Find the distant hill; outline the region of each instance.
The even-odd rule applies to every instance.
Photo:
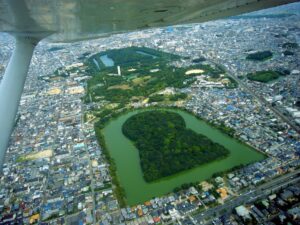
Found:
[[[230,18],[231,19],[252,19],[269,18],[282,18],[289,17],[294,15],[296,14],[283,13],[281,14],[270,14],[254,15],[250,15],[246,14],[246,15],[235,16]]]
[[[250,19],[269,18],[282,18],[291,16],[296,15],[300,15],[300,3],[291,3],[293,4],[284,5],[272,8],[261,10],[254,12],[249,13],[231,17],[228,19]]]

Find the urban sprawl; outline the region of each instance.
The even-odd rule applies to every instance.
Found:
[[[117,35],[111,37],[68,44],[55,44],[43,42],[37,46],[34,53],[7,154],[0,182],[0,224],[131,224],[274,224],[300,224],[300,182],[299,178],[300,152],[300,15],[281,15],[274,12],[275,16],[240,17],[204,23],[146,30]],[[132,46],[145,47],[181,56],[181,59],[171,63],[176,67],[196,66],[195,59],[203,59],[203,63],[221,65],[229,76],[239,84],[236,88],[225,88],[222,83],[207,81],[204,74],[198,76],[194,83],[180,90],[169,88],[169,90],[187,94],[191,96],[180,106],[213,124],[223,124],[234,130],[234,137],[258,150],[268,156],[263,160],[214,177],[163,196],[157,196],[147,201],[134,206],[121,207],[115,194],[108,163],[96,138],[93,122],[86,121],[84,117],[93,103],[84,103],[87,80],[91,78],[84,63],[84,56],[91,55],[108,50],[126,48]],[[0,34],[0,78],[3,74],[14,47],[14,39],[6,34]],[[270,70],[282,71],[286,74],[268,83],[253,81],[246,78],[249,73]],[[247,55],[260,51],[269,51],[273,54],[271,58],[263,61],[246,60]],[[66,76],[52,76],[57,69],[63,72]],[[155,106],[155,102],[142,105],[142,107]],[[299,43],[292,48],[284,43]]]

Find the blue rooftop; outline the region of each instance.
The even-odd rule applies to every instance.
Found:
[[[233,111],[237,109],[233,106],[231,105],[228,105],[225,110],[228,111]]]

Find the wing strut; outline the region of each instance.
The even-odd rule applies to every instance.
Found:
[[[15,124],[15,119],[17,112],[21,96],[32,56],[35,47],[38,42],[37,40],[28,37],[18,36],[16,39],[16,43],[14,51],[11,57],[3,78],[0,84],[0,173],[1,173],[9,140]]]

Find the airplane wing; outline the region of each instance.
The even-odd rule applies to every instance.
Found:
[[[142,29],[188,23],[203,22],[231,16],[288,3],[297,2],[297,0],[0,0],[0,31],[21,35],[35,37],[39,39],[52,34],[48,40],[55,42],[69,42],[84,39],[95,38],[109,35],[119,33]]]

